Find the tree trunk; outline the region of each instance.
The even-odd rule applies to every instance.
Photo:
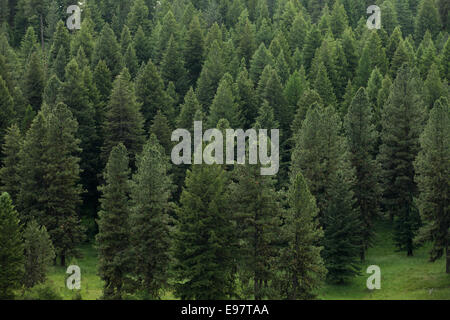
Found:
[[[65,254],[64,252],[61,256],[61,260],[60,260],[62,268],[63,267],[65,267],[65,261],[66,259]]]
[[[360,258],[361,262],[364,262],[365,260],[365,251],[363,245],[360,250]]]
[[[446,246],[446,273],[449,274],[450,274],[450,251],[448,247],[448,243]]]
[[[44,29],[43,16],[41,13],[40,18],[40,25],[41,41],[42,51],[44,51]]]
[[[254,283],[254,292],[255,300],[258,300],[258,291],[259,293],[258,285],[258,281],[259,281],[255,276]]]

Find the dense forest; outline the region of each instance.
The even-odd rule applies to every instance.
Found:
[[[65,0],[0,0],[0,299],[20,299],[37,287],[48,297],[45,284],[52,266],[68,266],[72,259],[82,259],[81,245],[93,246],[97,253],[96,271],[102,282],[102,299],[160,299],[167,290],[179,299],[315,299],[324,283],[344,285],[363,272],[362,264],[376,237],[378,220],[391,224],[394,243],[403,256],[413,257],[417,249],[426,244],[430,261],[446,260],[442,273],[450,273],[450,79],[449,0],[439,0],[88,0],[78,4]],[[175,164],[171,162],[172,132],[180,127],[194,133],[194,121],[203,121],[203,129],[280,129],[279,174],[270,176],[260,175],[261,164]],[[81,28],[68,28],[68,6],[76,4],[81,10]],[[380,6],[381,28],[368,28],[368,6]]]

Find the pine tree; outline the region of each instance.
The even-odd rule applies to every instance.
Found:
[[[45,146],[44,141],[46,133],[45,122],[45,118],[42,112],[39,112],[34,118],[24,139],[19,154],[18,173],[20,181],[19,193],[17,196],[17,207],[20,214],[20,220],[24,223],[33,220],[38,220],[42,214],[43,210],[43,205],[39,198],[39,196],[45,188],[44,183],[42,178],[45,174],[43,156],[42,154]]]
[[[151,49],[149,41],[142,27],[139,27],[134,37],[133,41],[134,47],[136,51],[136,57],[137,55],[139,65],[146,62],[150,59],[150,57],[154,58],[154,57],[151,53]],[[156,26],[155,29],[156,31]]]
[[[56,74],[55,74],[50,77],[50,78],[47,82],[47,83],[44,90],[43,97],[43,103],[50,105],[56,104],[58,98],[58,94],[60,89],[63,84],[60,80]]]
[[[344,172],[339,170],[332,179],[329,189],[329,199],[323,221],[325,232],[323,257],[325,261],[325,265],[328,271],[327,280],[333,283],[344,283],[359,274],[359,268],[358,257],[360,253],[360,236],[359,232],[361,225],[357,211],[354,206],[353,194],[351,190],[351,178]]]
[[[142,153],[137,158],[137,172],[133,176],[131,187],[131,209],[130,218],[131,232],[130,243],[132,248],[134,267],[134,272],[138,280],[138,288],[145,291],[151,299],[160,298],[162,289],[167,285],[168,275],[168,265],[170,261],[169,250],[171,240],[169,231],[169,219],[168,215],[171,186],[171,181],[167,174],[168,168],[168,163],[162,147],[159,143],[155,135],[151,135],[149,140],[145,145]]]
[[[279,230],[281,211],[279,199],[275,189],[273,176],[260,176],[260,166],[248,164],[235,167],[233,174],[234,180],[230,188],[230,202],[236,223],[240,247],[236,253],[238,261],[238,271],[239,277],[245,289],[246,297],[250,296],[257,300],[267,297],[270,289],[270,283],[274,280],[275,272],[270,262],[275,257],[276,251],[275,243]]]
[[[412,13],[409,7],[409,1],[407,0],[396,0],[398,1],[394,1],[394,3],[397,15],[398,21],[401,27],[401,29],[405,37],[413,33],[414,27],[414,23]]]
[[[224,58],[221,46],[218,41],[214,41],[211,47],[208,52],[208,54],[197,82],[197,86],[196,93],[198,99],[202,106],[204,112],[206,113],[213,99],[220,81],[225,73],[225,65]]]
[[[450,188],[449,181],[450,168],[448,159],[450,158],[450,112],[448,100],[445,98],[440,98],[435,104],[430,113],[428,122],[420,138],[421,149],[415,161],[414,165],[416,174],[415,179],[420,192],[417,200],[417,204],[424,224],[419,231],[418,238],[419,242],[432,241],[433,246],[430,252],[430,261],[435,261],[443,255],[445,249],[446,259],[446,272],[450,273],[449,229],[450,228],[449,201]]]
[[[103,158],[106,161],[113,147],[122,142],[129,152],[131,159],[131,163],[134,163],[134,156],[141,151],[143,143],[143,128],[144,120],[140,110],[140,106],[136,100],[134,88],[130,80],[130,76],[127,69],[124,69],[114,82],[109,102],[107,107],[104,125],[105,140],[102,148]]]
[[[356,73],[358,81],[357,84],[365,87],[372,71],[377,66],[382,74],[385,74],[387,70],[387,61],[385,53],[385,49],[383,48],[381,40],[377,32],[371,31],[368,39],[367,39],[360,58]]]
[[[401,43],[399,43],[392,59],[390,71],[390,75],[394,78],[396,77],[398,71],[399,71],[403,64],[412,62],[407,51],[404,40],[399,42]]]
[[[25,61],[28,61],[29,58],[33,52],[37,51],[39,47],[36,34],[33,27],[31,26],[27,28],[25,35],[22,40],[21,42],[20,49],[20,54],[21,58]]]
[[[386,47],[386,55],[388,59],[388,60],[392,62],[392,60],[397,49],[399,44],[403,41],[401,29],[398,25],[393,31],[390,37]]]
[[[418,213],[413,202],[417,187],[414,181],[414,171],[413,162],[419,150],[419,136],[422,131],[424,116],[424,109],[422,100],[419,94],[421,85],[416,72],[410,70],[408,66],[404,66],[399,72],[393,84],[390,95],[384,107],[382,117],[382,144],[380,148],[379,160],[382,166],[383,190],[383,200],[385,208],[391,217],[395,217],[395,240],[399,249],[407,251],[408,256],[412,256],[414,247],[413,240],[419,221]]]
[[[304,17],[302,13],[299,12],[296,16],[294,20],[290,29],[290,32],[288,36],[289,45],[294,52],[296,48],[300,49],[303,48],[304,43],[305,41],[307,29],[307,25]]]
[[[179,44],[176,43],[174,38],[172,36],[169,41],[161,63],[161,68],[162,76],[167,86],[168,82],[174,82],[177,94],[183,96],[187,90],[188,81],[187,78],[187,72],[184,66],[184,62],[181,51],[179,48]]]
[[[74,58],[66,65],[65,76],[65,81],[61,86],[59,91],[58,100],[68,106],[73,115],[79,124],[78,127],[77,136],[80,140],[80,146],[82,150],[81,155],[81,161],[80,166],[82,170],[81,178],[81,182],[86,189],[90,192],[95,192],[97,182],[96,175],[97,163],[99,152],[99,144],[97,134],[95,119],[95,112],[93,104],[89,99],[88,90],[85,86],[82,72]]]
[[[132,42],[132,39],[130,30],[127,25],[125,25],[121,33],[120,40],[121,53],[123,57],[125,55],[126,51]]]
[[[237,106],[232,90],[233,79],[227,72],[224,76],[220,82],[217,91],[210,109],[208,120],[208,128],[215,128],[217,124],[220,119],[225,119],[229,122],[232,127],[237,123],[236,114],[237,110]]]
[[[70,48],[72,56],[75,56],[81,47],[82,47],[88,61],[91,62],[91,61],[95,47],[94,35],[95,35],[94,27],[94,22],[88,17],[83,19],[81,24],[81,28],[75,35],[75,36],[71,42]]]
[[[259,95],[260,101],[266,100],[274,110],[275,118],[280,125],[282,131],[281,134],[284,135],[289,136],[290,128],[290,122],[294,116],[293,112],[289,112],[287,102],[283,93],[283,87],[281,83],[280,79],[276,71],[270,65],[266,69],[265,74],[261,78],[258,88]]]
[[[383,77],[379,71],[376,67],[372,72],[368,82],[366,91],[367,91],[368,102],[373,106],[377,107],[377,99],[378,93],[382,86]]]
[[[157,44],[157,51],[158,55],[156,61],[161,61],[165,52],[166,52],[171,36],[175,42],[179,44],[180,38],[180,28],[171,9],[169,9],[165,15],[162,20],[161,27]]]
[[[112,86],[112,77],[111,73],[106,64],[104,60],[100,60],[95,68],[94,75],[94,80],[96,88],[99,90],[101,100],[105,103],[106,103],[109,98],[111,92]]]
[[[428,72],[427,78],[424,83],[424,87],[423,98],[425,104],[429,110],[433,107],[435,102],[442,96],[446,96],[445,88],[440,77],[438,67],[436,64],[433,64]]]
[[[415,22],[415,32],[414,36],[417,41],[421,41],[426,31],[429,30],[431,34],[433,39],[435,39],[441,29],[441,23],[440,18],[436,4],[436,1],[430,0],[421,1],[417,16]]]
[[[255,83],[258,83],[263,72],[267,65],[273,65],[273,58],[271,54],[267,49],[265,45],[261,44],[254,54],[251,60],[250,61],[250,67],[249,72],[251,80]]]
[[[49,62],[50,66],[54,67],[54,63],[61,48],[62,48],[65,55],[64,59],[66,63],[69,61],[70,47],[70,36],[68,31],[63,21],[59,21],[56,26],[56,30],[53,36],[53,40],[49,55]]]
[[[286,242],[286,246],[281,249],[277,267],[280,273],[277,277],[279,289],[282,297],[294,300],[301,299],[311,299],[315,298],[327,272],[324,265],[321,255],[322,247],[317,244],[322,241],[324,234],[322,229],[319,225],[317,219],[318,210],[314,198],[310,192],[302,174],[299,173],[291,178],[288,194],[289,209],[288,209],[284,224],[281,230],[282,238]]]
[[[431,67],[433,63],[439,63],[437,59],[437,52],[433,42],[431,39],[431,35],[428,31],[419,47],[417,55],[418,66],[422,79],[425,79],[427,74]]]
[[[319,65],[317,73],[315,77],[314,84],[313,88],[320,96],[325,105],[334,105],[336,102],[336,98],[334,92],[333,87],[330,80],[328,76],[327,70],[322,61]]]
[[[294,137],[295,145],[292,152],[291,173],[294,175],[300,172],[304,175],[310,190],[316,199],[319,210],[319,216],[322,225],[328,197],[332,180],[336,175],[338,170],[345,168],[349,171],[350,163],[348,157],[347,146],[344,138],[340,135],[342,124],[339,116],[331,105],[325,108],[316,103],[308,110],[300,130],[296,132]]]
[[[191,86],[184,99],[184,104],[180,108],[180,112],[176,121],[176,128],[183,128],[189,130],[193,135],[193,128],[195,116],[197,112],[201,112],[201,107],[193,90]]]
[[[345,9],[343,5],[340,1],[336,1],[333,6],[332,11],[332,13],[330,19],[330,28],[334,36],[337,38],[342,35],[342,34],[348,26],[348,22],[347,15]]]
[[[144,0],[135,0],[128,14],[127,20],[127,24],[129,27],[132,34],[134,34],[137,30],[139,26],[145,27],[148,20],[149,10]]]
[[[76,138],[78,126],[77,122],[66,105],[60,103],[50,109],[47,105],[43,110],[45,120],[46,134],[43,142],[44,148],[40,151],[43,153],[41,159],[44,170],[43,180],[44,189],[33,191],[38,193],[42,190],[42,194],[38,195],[38,201],[42,206],[41,216],[38,217],[37,222],[46,227],[55,248],[56,255],[60,257],[61,266],[65,266],[67,256],[79,256],[77,248],[84,236],[77,210],[80,204],[81,185],[78,184],[80,168],[78,155],[80,151],[79,142]]]
[[[379,174],[379,166],[373,156],[377,141],[377,132],[374,125],[373,114],[369,101],[364,88],[360,88],[356,94],[349,108],[345,121],[345,126],[350,155],[350,161],[355,169],[356,179],[353,190],[355,195],[356,204],[359,209],[359,218],[361,222],[361,230],[360,228],[361,239],[360,252],[361,260],[364,260],[365,253],[372,243],[374,235],[374,220],[378,213],[381,190],[378,184]]]
[[[190,23],[185,42],[184,57],[189,76],[189,83],[192,87],[196,82],[201,73],[204,56],[204,40],[202,31],[199,19],[197,15],[195,15]]]
[[[396,29],[400,30],[400,27],[398,27],[399,23],[398,22],[398,18],[396,10],[392,0],[386,0],[379,5],[379,6],[382,13],[382,27],[388,34],[392,36]]]
[[[241,68],[237,76],[235,86],[235,90],[238,113],[239,123],[243,129],[248,129],[253,124],[257,114],[257,99],[255,94],[254,85],[245,66],[244,59],[241,64]]]
[[[33,110],[37,112],[41,108],[42,100],[42,94],[45,86],[44,81],[44,76],[42,68],[40,56],[37,51],[31,55],[29,64],[27,65],[26,72],[24,76],[24,86],[23,88],[24,94],[27,99],[29,103],[33,108]]]
[[[450,78],[450,40],[447,40],[441,54],[441,74],[443,79],[447,79],[449,82]]]
[[[342,36],[342,48],[345,54],[346,59],[348,66],[348,77],[351,79],[354,75],[357,68],[359,59],[357,49],[356,50],[357,45],[353,32],[351,28],[347,28],[344,32]]]
[[[154,119],[153,118],[153,123],[149,130],[149,134],[154,134],[160,143],[166,155],[170,155],[173,144],[171,140],[171,134],[172,130],[169,124],[167,119],[161,111],[158,111]]]
[[[232,297],[234,284],[233,265],[234,260],[233,245],[233,227],[229,210],[227,208],[225,194],[226,174],[220,165],[196,165],[187,171],[185,186],[181,195],[177,226],[175,237],[174,252],[175,262],[173,267],[176,275],[175,294],[182,299],[223,299]]]
[[[316,49],[320,47],[322,41],[321,38],[320,32],[316,25],[312,25],[307,35],[303,49],[303,60],[306,71],[309,72],[310,70],[311,65]]]
[[[25,270],[23,282],[26,288],[31,288],[37,284],[45,282],[48,270],[55,257],[54,248],[46,229],[44,226],[40,226],[34,221],[32,221],[27,224],[23,234],[25,253]]]
[[[130,239],[130,224],[129,220],[130,214],[129,195],[130,191],[129,178],[130,173],[128,153],[126,147],[120,143],[113,147],[103,175],[105,184],[99,187],[102,194],[100,199],[101,209],[98,214],[98,220],[99,232],[96,237],[96,241],[99,252],[99,264],[98,268],[100,276],[104,282],[103,299],[122,299],[131,268],[132,258],[129,245]]]
[[[123,64],[129,71],[132,79],[134,79],[138,71],[139,66],[138,63],[135,50],[132,44],[130,44],[127,49],[123,57]]]
[[[18,194],[20,190],[20,178],[17,165],[19,162],[19,154],[22,142],[22,136],[19,128],[17,125],[13,124],[7,131],[5,136],[4,143],[2,146],[2,168],[0,168],[0,173],[1,191],[6,192],[9,194],[13,202],[16,203]]]
[[[97,41],[93,55],[93,64],[97,65],[100,60],[104,60],[107,66],[111,72],[114,77],[118,75],[121,71],[123,66],[122,61],[122,56],[120,52],[120,47],[115,36],[114,32],[108,24],[105,24],[101,32]]]
[[[248,13],[245,9],[241,14],[238,22],[235,27],[236,31],[235,38],[236,47],[237,47],[238,56],[241,60],[243,57],[246,61],[250,61],[256,49],[255,32],[255,28],[248,18]]]
[[[0,299],[14,299],[14,290],[20,287],[21,282],[24,270],[24,260],[23,253],[22,232],[17,211],[15,210],[10,197],[7,192],[5,192],[0,195],[0,239],[2,244],[0,247],[0,255],[3,259],[0,259]]]
[[[3,142],[3,136],[5,133],[7,128],[10,126],[15,115],[14,108],[14,102],[11,96],[6,83],[0,74],[0,141]]]
[[[136,91],[137,101],[142,104],[141,108],[145,121],[145,126],[146,128],[150,127],[151,122],[156,115],[157,111],[162,110],[168,117],[167,108],[167,95],[164,89],[164,83],[156,67],[150,59],[138,76],[135,83]]]

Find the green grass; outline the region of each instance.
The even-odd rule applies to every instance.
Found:
[[[100,298],[102,294],[103,282],[97,274],[97,253],[95,248],[91,245],[83,245],[80,249],[83,257],[79,259],[72,259],[67,265],[73,264],[79,266],[81,270],[81,295],[84,300],[95,300]],[[66,287],[66,279],[68,275],[66,273],[66,267],[54,266],[51,270],[48,278],[61,296],[65,299],[72,299],[74,293]]]
[[[361,275],[353,279],[350,283],[343,285],[325,285],[320,293],[319,298],[327,300],[346,299],[377,299],[381,300],[404,299],[450,299],[450,275],[445,273],[445,262],[444,257],[433,263],[428,262],[428,253],[430,245],[425,246],[415,251],[414,257],[407,257],[404,252],[396,252],[392,237],[392,231],[388,222],[382,222],[377,227],[377,234],[374,246],[367,253],[366,262],[362,264],[362,270]],[[79,265],[82,273],[81,286],[81,295],[83,299],[100,299],[102,292],[102,282],[96,272],[97,254],[92,245],[85,245],[81,247],[83,258],[69,262]],[[58,293],[65,299],[72,299],[73,293],[65,287],[66,268],[54,266],[50,272],[49,279],[57,289]],[[366,288],[366,280],[371,275],[364,273],[369,265],[378,265],[381,269],[381,289],[371,291]],[[168,291],[163,298],[168,299],[176,298]]]
[[[416,250],[413,257],[407,257],[405,252],[397,252],[392,239],[392,229],[387,221],[377,225],[377,233],[374,246],[368,250],[366,260],[362,265],[362,274],[346,285],[327,285],[323,288],[319,297],[322,299],[352,299],[401,300],[405,299],[410,300],[421,299],[419,300],[432,299],[450,299],[450,275],[445,273],[445,259],[442,258],[432,263],[428,261],[428,253],[430,249],[430,244]],[[368,266],[377,264],[381,270],[381,290],[369,290],[366,286],[366,280],[371,275],[365,273]]]

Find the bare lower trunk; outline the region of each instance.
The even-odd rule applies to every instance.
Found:
[[[64,252],[61,256],[61,261],[60,259],[61,265],[62,266],[64,267],[65,265],[65,261],[66,259],[65,254]]]
[[[40,27],[41,41],[42,51],[44,51],[44,29],[43,16],[41,13],[40,18]]]
[[[450,274],[450,251],[448,247],[448,243],[447,245],[446,248],[446,273],[449,274]]]

